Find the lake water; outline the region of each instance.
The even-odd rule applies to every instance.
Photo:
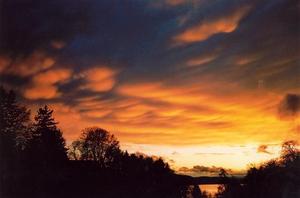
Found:
[[[199,185],[199,187],[201,191],[201,192],[205,191],[210,194],[215,195],[218,190],[218,188],[219,184],[206,184],[204,185]]]

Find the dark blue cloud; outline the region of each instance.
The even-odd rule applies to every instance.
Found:
[[[89,2],[83,3],[83,1],[73,1],[70,5],[69,1],[64,0],[44,1],[43,2],[36,0],[4,0],[0,2],[1,13],[0,52],[15,56],[28,55],[38,48],[46,48],[52,40],[60,40],[67,41],[74,36],[86,31],[88,27],[88,14]]]
[[[272,82],[267,85],[273,89],[284,87],[285,89],[295,86],[297,79],[295,70],[299,62],[297,55],[299,51],[299,18],[297,0],[252,1],[248,0],[238,1],[202,1],[200,5],[190,4],[184,4],[173,7],[154,7],[146,0],[136,1],[110,0],[98,1],[94,0],[80,1],[55,0],[51,1],[23,0],[5,0],[0,3],[3,12],[1,34],[1,54],[8,54],[14,57],[26,56],[37,50],[42,50],[58,59],[56,67],[70,67],[76,74],[96,65],[105,65],[120,70],[116,83],[148,81],[162,81],[168,83],[182,83],[186,81],[201,81],[202,76],[212,75],[219,79],[239,82],[246,87],[256,86],[255,81],[262,79]],[[222,33],[214,35],[203,41],[177,47],[172,47],[172,37],[186,29],[209,19],[221,18],[245,5],[250,6],[251,10],[240,22],[236,30],[230,33]],[[82,83],[78,78],[60,86],[62,92],[73,97],[94,94],[91,92],[84,92],[80,91],[73,93]],[[216,59],[200,67],[186,68],[187,61],[198,56],[207,54],[216,54]],[[244,67],[236,67],[235,60],[243,57],[253,57],[253,61]],[[66,46],[60,50],[53,49],[48,44],[55,40],[66,42]],[[15,81],[11,76],[6,75],[1,80],[6,82]],[[283,60],[288,60],[277,67],[275,64]],[[278,71],[273,74],[267,73],[274,68]],[[185,21],[181,25],[179,21],[185,17]],[[275,83],[278,78],[282,79],[280,83]],[[287,69],[280,70],[280,66]],[[112,93],[109,97],[116,97]],[[28,82],[28,78],[23,81]]]

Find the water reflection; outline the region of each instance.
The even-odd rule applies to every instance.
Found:
[[[204,185],[199,185],[201,192],[202,192],[206,191],[208,194],[215,195],[217,193],[219,184],[202,184]]]

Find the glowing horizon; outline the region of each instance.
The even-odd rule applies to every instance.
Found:
[[[275,0],[271,2],[263,2],[247,0],[237,1],[208,1],[172,0],[113,2],[91,0],[87,2],[62,2],[55,0],[37,5],[36,9],[17,1],[4,5],[2,19],[4,30],[0,42],[0,84],[17,91],[20,98],[32,111],[32,117],[40,105],[48,104],[54,111],[54,116],[63,132],[68,144],[79,137],[82,129],[93,126],[104,128],[114,134],[120,142],[122,148],[131,152],[142,152],[149,155],[162,156],[176,171],[185,166],[188,173],[195,166],[194,170],[212,166],[244,171],[250,163],[259,163],[278,156],[281,143],[288,140],[300,140],[300,90],[299,49],[298,4],[292,0]],[[48,14],[53,9],[57,14]],[[65,12],[69,6],[72,12]],[[18,18],[13,14],[19,12]]]

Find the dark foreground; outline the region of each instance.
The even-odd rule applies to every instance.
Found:
[[[105,197],[109,198],[132,197],[183,197],[190,181],[190,177],[181,176],[162,170],[140,170],[141,167],[133,167],[131,171],[121,173],[121,172],[110,169],[101,169],[97,163],[80,161],[68,161],[63,168],[53,167],[47,167],[31,169],[16,169],[8,174],[3,175],[1,183],[1,197],[83,197]]]

